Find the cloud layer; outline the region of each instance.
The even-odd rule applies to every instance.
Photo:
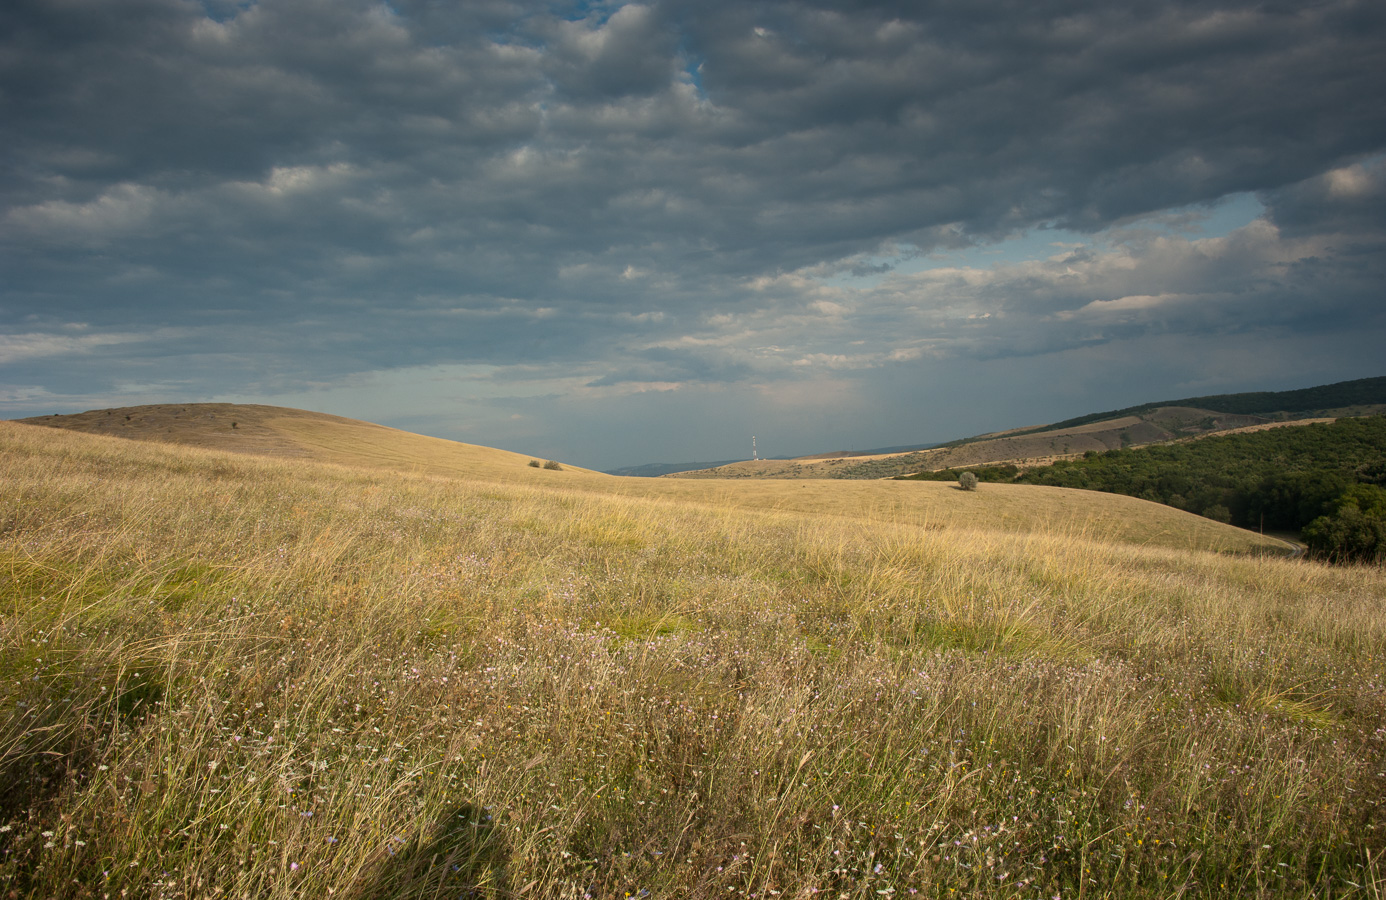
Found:
[[[255,3],[167,0],[16,0],[0,10],[0,119],[7,123],[0,180],[0,412],[17,415],[135,402],[221,398],[287,402],[604,467],[679,456],[735,456],[757,428],[784,452],[943,439],[966,432],[1163,396],[1379,375],[1383,285],[1386,11],[1379,3],[836,2],[466,3],[265,0]]]

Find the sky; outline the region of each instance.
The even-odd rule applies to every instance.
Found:
[[[1150,401],[1233,391],[1286,389],[1386,374],[1386,5],[1377,0],[1146,2],[1138,0],[863,0],[859,2],[467,0],[6,0],[0,7],[0,419],[160,402],[250,402],[310,409],[600,469],[644,463],[749,458],[753,434],[762,457],[929,443]]]

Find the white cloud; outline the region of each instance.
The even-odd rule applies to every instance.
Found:
[[[1374,186],[1374,179],[1364,166],[1356,165],[1330,171],[1324,176],[1328,186],[1329,195],[1334,198],[1355,198],[1367,194]]]
[[[1130,312],[1153,310],[1176,303],[1189,301],[1188,295],[1170,294],[1159,295],[1131,295],[1110,300],[1095,300],[1076,310],[1063,310],[1056,314],[1058,319],[1065,320],[1079,319],[1086,317],[1100,317]]]
[[[26,206],[13,207],[6,211],[4,219],[6,237],[14,242],[30,237],[52,242],[103,243],[143,232],[154,218],[157,209],[165,199],[161,191],[139,184],[121,183],[112,186],[88,201],[74,201],[57,199]]]
[[[66,357],[87,353],[100,348],[132,344],[149,340],[151,336],[135,334],[107,333],[79,334],[29,333],[25,334],[0,334],[0,366],[25,361]]]

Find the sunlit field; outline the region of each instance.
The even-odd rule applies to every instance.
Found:
[[[1030,487],[969,494],[941,484],[648,482],[510,465],[502,458],[404,472],[156,445],[0,422],[0,897],[595,897],[1379,897],[1386,831],[1386,572],[1285,559],[1261,538],[1131,499]]]

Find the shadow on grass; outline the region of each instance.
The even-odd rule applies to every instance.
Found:
[[[448,811],[412,844],[398,839],[385,850],[372,876],[362,885],[357,895],[362,898],[384,898],[416,900],[449,898],[453,900],[499,900],[512,896],[507,870],[508,847],[502,830],[483,807],[470,803],[462,803]]]

